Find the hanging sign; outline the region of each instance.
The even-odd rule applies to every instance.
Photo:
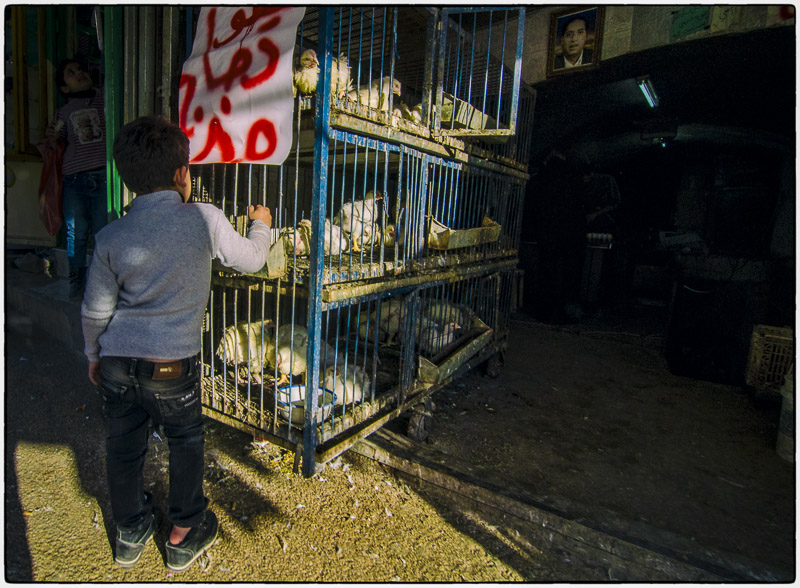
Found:
[[[286,159],[292,144],[292,57],[298,25],[304,16],[305,8],[264,6],[240,7],[202,7],[191,55],[184,64],[180,81],[179,101],[180,105],[179,124],[190,139],[190,163],[246,163],[280,164]]]

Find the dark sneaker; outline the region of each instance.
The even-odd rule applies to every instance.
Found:
[[[139,530],[131,532],[127,532],[117,529],[115,561],[118,565],[124,568],[130,567],[137,563],[141,557],[146,544],[151,540],[160,523],[160,515],[158,511],[154,509],[151,515],[149,525]]]
[[[167,567],[174,571],[182,571],[190,567],[192,563],[210,548],[217,538],[218,528],[218,521],[216,515],[211,511],[207,509],[204,522],[191,529],[183,540],[175,546],[167,539],[166,550]]]

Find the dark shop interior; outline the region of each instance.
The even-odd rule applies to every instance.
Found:
[[[569,155],[578,174],[587,165],[615,178],[622,202],[614,213],[614,241],[610,248],[576,252],[579,265],[583,262],[577,282],[580,311],[551,308],[552,290],[535,278],[542,262],[537,256],[537,227],[544,231],[551,222],[546,206],[536,206],[542,175],[529,182],[521,249],[521,266],[526,269],[525,310],[547,322],[574,322],[599,311],[622,313],[638,304],[664,309],[666,353],[673,369],[684,375],[741,385],[753,324],[792,325],[794,320],[794,256],[795,110],[794,31],[789,27],[692,41],[615,58],[579,78],[555,78],[538,85],[532,168],[541,170],[549,152],[556,148]],[[651,109],[634,81],[646,72],[658,94],[659,105]]]

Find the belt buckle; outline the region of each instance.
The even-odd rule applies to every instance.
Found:
[[[152,378],[154,380],[166,380],[177,379],[182,375],[183,369],[183,361],[181,360],[167,363],[154,363],[154,368]]]

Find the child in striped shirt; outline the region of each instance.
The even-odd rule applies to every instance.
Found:
[[[106,140],[103,90],[92,88],[93,83],[90,76],[76,59],[66,59],[60,63],[55,73],[56,84],[67,103],[57,110],[54,119],[46,128],[46,136],[53,142],[61,138],[66,144],[62,166],[63,183],[62,204],[67,240],[67,254],[69,266],[69,298],[82,299],[85,285],[87,261],[86,256],[89,239],[108,222],[106,171]]]

